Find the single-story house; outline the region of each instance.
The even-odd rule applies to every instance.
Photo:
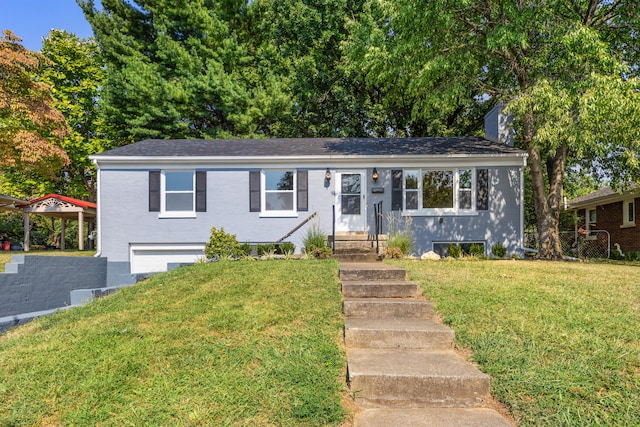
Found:
[[[273,242],[295,230],[287,239],[295,244],[298,252],[309,226],[315,221],[328,234],[361,231],[375,234],[375,212],[382,206],[382,218],[392,211],[400,218],[411,217],[417,256],[427,251],[445,252],[449,244],[479,243],[488,255],[493,244],[502,243],[510,253],[523,255],[523,170],[527,156],[525,152],[498,138],[504,131],[495,123],[491,137],[340,138],[240,139],[212,140],[145,140],[91,156],[98,169],[98,256],[107,257],[111,274],[138,273],[166,270],[169,263],[193,262],[202,256],[212,225],[236,235],[239,242]]]
[[[637,209],[640,198],[640,188],[632,184],[627,190],[619,192],[614,190],[610,187],[605,187],[599,190],[572,200],[567,203],[566,210],[576,214],[576,231],[582,235],[588,236],[596,230],[608,232],[610,249],[619,248],[623,253],[640,251],[640,227],[636,226],[636,217]]]

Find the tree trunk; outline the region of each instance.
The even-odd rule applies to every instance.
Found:
[[[561,144],[556,150],[554,157],[547,162],[541,156],[539,149],[533,143],[533,121],[532,116],[524,119],[523,141],[526,145],[529,156],[528,161],[531,172],[534,203],[540,248],[536,258],[554,260],[563,260],[563,253],[560,239],[559,222],[564,173],[567,159],[567,144]]]
[[[565,163],[566,165],[567,147],[565,143],[556,149],[556,155],[551,159],[547,177],[548,181],[548,191],[545,181],[545,176],[542,159],[537,148],[530,146],[528,150],[532,179],[533,193],[540,248],[537,257],[541,259],[558,260],[564,258],[560,239],[559,222]]]

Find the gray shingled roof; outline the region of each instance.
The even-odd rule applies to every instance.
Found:
[[[623,199],[631,194],[638,193],[639,189],[635,184],[631,184],[627,191],[621,192],[616,191],[610,187],[604,187],[601,189],[583,196],[578,197],[569,201],[567,206],[570,208],[584,207],[602,201],[610,202],[616,199]]]
[[[224,157],[324,156],[329,155],[368,155],[373,156],[398,155],[525,155],[525,151],[477,137],[424,137],[422,138],[301,138],[277,139],[237,139],[203,140],[146,140],[107,151],[92,157],[122,156],[127,157],[169,157],[173,156]]]

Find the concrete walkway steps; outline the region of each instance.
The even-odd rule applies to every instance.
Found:
[[[453,349],[454,339],[454,331],[432,320],[413,318],[345,318],[345,343],[348,348],[387,348],[449,350]]]
[[[489,396],[489,377],[453,351],[454,332],[449,328],[433,320],[434,312],[432,303],[420,298],[420,287],[405,280],[406,273],[403,269],[380,263],[343,263],[340,269],[344,301],[343,306],[345,318],[345,344],[347,348],[348,380],[356,405],[363,409],[354,418],[354,427],[399,426],[507,426],[512,425],[494,410],[482,407]]]

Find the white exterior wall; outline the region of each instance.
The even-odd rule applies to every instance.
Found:
[[[226,232],[235,234],[239,242],[271,242],[281,237],[314,212],[318,210],[318,219],[322,228],[327,234],[331,233],[333,194],[333,183],[326,188],[324,179],[325,169],[308,172],[309,208],[308,212],[299,212],[297,217],[278,218],[260,217],[260,212],[249,212],[249,170],[207,170],[207,212],[197,212],[195,218],[160,218],[159,212],[148,212],[148,170],[100,170],[99,226],[100,255],[108,257],[110,262],[130,261],[130,245],[167,244],[182,245],[205,244],[209,239],[211,227],[223,227]],[[304,227],[285,240],[294,243],[298,252],[307,227]]]
[[[249,170],[257,170],[256,166],[227,169],[189,165],[180,169],[207,170],[207,212],[196,212],[195,218],[161,218],[159,212],[149,212],[149,171],[178,167],[178,158],[174,163],[165,167],[154,165],[147,168],[117,167],[100,167],[99,172],[98,211],[98,244],[100,256],[107,257],[111,266],[118,265],[121,273],[131,261],[134,249],[148,257],[160,248],[165,247],[172,252],[167,262],[186,262],[185,257],[197,258],[195,247],[203,247],[209,239],[211,226],[223,227],[226,232],[235,234],[239,242],[266,243],[279,239],[314,212],[318,211],[318,217],[284,240],[294,243],[299,253],[307,228],[317,219],[326,235],[332,233],[333,208],[335,204],[336,167],[330,167],[332,178],[328,185],[325,180],[326,166],[299,167],[308,171],[308,211],[298,213],[297,217],[261,217],[260,212],[249,212]],[[486,161],[481,165],[467,158],[465,166],[489,169],[489,210],[462,215],[449,214],[412,216],[417,255],[434,248],[434,243],[460,243],[477,242],[484,243],[488,255],[493,244],[500,242],[506,246],[508,253],[522,254],[523,218],[522,165],[489,166]],[[386,163],[371,161],[345,165],[336,170],[366,170],[366,213],[369,232],[374,233],[374,203],[383,202],[383,234],[388,232],[386,217],[391,208],[391,170],[403,168],[403,164],[390,159]],[[369,166],[377,165],[380,178],[374,183],[371,177],[373,167],[362,167],[365,162]],[[404,168],[433,167],[429,162],[414,163]],[[264,169],[295,168],[291,166],[269,165]],[[152,265],[147,258],[141,262],[145,265]],[[460,165],[450,161],[451,166]],[[166,269],[166,262],[160,269]]]
[[[418,255],[434,249],[434,243],[484,243],[486,254],[490,255],[491,246],[499,242],[504,244],[508,254],[523,255],[523,206],[522,167],[489,167],[489,189],[488,210],[479,210],[470,214],[415,215],[395,211],[396,218],[411,217],[415,243],[414,254]],[[381,176],[376,184],[369,183],[368,217],[372,232],[374,228],[373,203],[383,201],[383,233],[388,233],[387,215],[391,207],[391,169],[402,169],[398,167],[382,170],[378,168]],[[371,194],[371,187],[384,187],[384,194]]]

